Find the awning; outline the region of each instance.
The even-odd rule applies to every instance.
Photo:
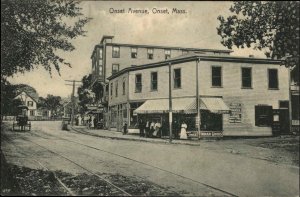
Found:
[[[169,99],[158,99],[154,100],[148,100],[138,108],[134,110],[134,114],[145,114],[164,113],[168,113],[169,111]],[[184,113],[189,114],[196,113],[196,105],[195,98],[174,98],[176,99],[172,99],[172,112],[175,113]]]
[[[158,99],[154,100],[148,100],[144,103],[132,113],[136,114],[147,114],[168,113],[169,111],[169,99]],[[210,97],[203,97],[205,98],[200,98],[200,109],[204,110],[208,110],[213,113],[229,113],[230,111],[228,107],[224,102],[222,98]],[[196,99],[191,97],[192,98],[173,98],[172,101],[172,112],[175,113],[179,113],[190,114],[197,113],[196,106]]]
[[[221,114],[230,113],[230,109],[229,108],[224,102],[222,98],[212,97],[201,97],[200,100],[201,100],[200,109],[206,109],[213,113],[217,113]]]

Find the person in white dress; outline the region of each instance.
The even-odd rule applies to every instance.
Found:
[[[187,131],[186,133],[187,128],[187,124],[183,121],[183,123],[181,125],[180,139],[187,139]]]
[[[79,114],[78,119],[78,126],[81,126],[82,120],[81,116]]]
[[[92,115],[91,117],[90,128],[94,128],[94,121],[95,117]]]

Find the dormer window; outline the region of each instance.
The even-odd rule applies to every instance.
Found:
[[[147,51],[147,55],[148,59],[153,59],[153,49],[148,49]]]
[[[165,59],[167,59],[171,58],[171,50],[167,49],[165,49]]]

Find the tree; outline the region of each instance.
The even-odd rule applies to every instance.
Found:
[[[84,17],[81,12],[81,8],[78,6],[79,2],[73,1],[51,0],[27,0],[23,1],[17,0],[1,0],[1,7],[1,80],[13,75],[18,72],[22,73],[34,69],[34,66],[42,66],[51,74],[53,65],[59,74],[61,65],[72,66],[66,60],[57,54],[58,51],[71,51],[75,49],[73,45],[69,41],[69,39],[73,39],[79,36],[84,36],[85,32],[83,28],[90,18]]]
[[[61,102],[61,98],[60,96],[56,96],[50,95],[48,94],[46,98],[43,100],[44,102],[45,107],[52,112],[50,113],[55,115],[59,110],[61,106],[62,108]]]
[[[79,99],[79,105],[81,109],[81,112],[83,112],[87,110],[87,104],[92,104],[94,101],[95,95],[91,89],[90,88],[90,87],[92,83],[92,76],[90,73],[89,75],[85,75],[82,79],[82,85],[80,87],[79,86],[77,91]]]
[[[221,43],[230,49],[235,45],[239,48],[250,47],[254,43],[254,48],[259,50],[266,49],[265,55],[274,59],[283,59],[282,64],[288,67],[293,67],[299,64],[299,1],[253,1],[236,1],[230,9],[233,14],[226,19],[222,16],[217,17],[221,24],[217,29],[217,30],[222,39]]]

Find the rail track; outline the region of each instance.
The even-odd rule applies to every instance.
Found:
[[[92,146],[75,141],[55,135],[47,133],[41,130],[38,131],[49,136],[54,137],[58,139],[67,141],[72,143],[99,151],[116,156],[120,157],[124,159],[129,160],[132,162],[134,162],[153,168],[173,175],[193,182],[207,187],[222,193],[227,196],[236,196],[238,195],[232,193],[213,186],[190,178],[161,168],[153,165],[142,162],[119,154]],[[121,188],[115,185],[109,181],[105,179],[94,173],[88,169],[60,153],[58,153],[42,145],[32,141],[33,140],[26,139],[22,137],[23,140],[25,140],[29,141],[34,144],[43,148],[51,153],[59,156],[79,167],[83,169],[89,173],[96,176],[100,179],[106,182],[113,187],[117,189],[127,196],[131,196],[133,194],[130,194]],[[40,135],[35,132],[29,132],[33,135],[44,138],[44,136]],[[77,133],[79,132],[73,131],[73,133]],[[82,134],[81,132],[78,133]]]

